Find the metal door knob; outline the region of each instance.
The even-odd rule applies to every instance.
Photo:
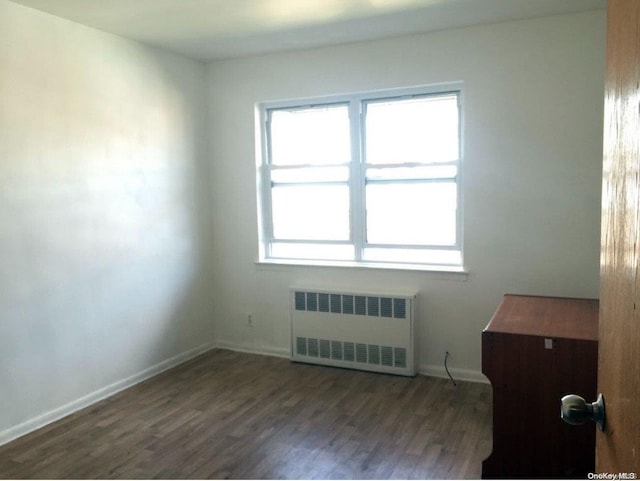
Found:
[[[561,402],[561,419],[572,425],[580,425],[585,423],[590,420],[593,420],[601,431],[604,431],[605,419],[605,408],[603,395],[599,394],[596,402],[588,403],[582,397],[573,394],[562,397]]]

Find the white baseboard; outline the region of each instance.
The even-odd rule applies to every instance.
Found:
[[[284,358],[290,358],[291,354],[288,349],[276,348],[265,346],[260,346],[239,344],[227,341],[217,341],[214,346],[217,348],[246,353],[272,356]],[[448,368],[455,381],[465,381],[489,384],[488,379],[480,372],[472,370],[452,368]],[[444,367],[436,365],[420,365],[418,371],[420,375],[442,378],[449,378]]]
[[[222,340],[220,341],[216,341],[213,347],[217,348],[246,353],[254,354],[265,355],[283,358],[291,358],[291,353],[289,349],[277,348],[269,346],[260,346],[240,344]]]
[[[213,344],[204,344],[195,348],[174,356],[133,375],[90,393],[65,405],[61,406],[43,414],[30,419],[15,426],[0,432],[0,446],[15,439],[76,412],[88,406],[115,394],[169,369],[185,362],[213,348]]]
[[[489,384],[489,381],[481,372],[477,371],[450,367],[449,371],[454,380],[459,381],[466,381],[480,383]],[[440,365],[419,365],[419,374],[427,376],[443,378],[449,378],[449,377],[444,367]]]

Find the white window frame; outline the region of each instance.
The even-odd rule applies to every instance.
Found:
[[[436,85],[311,98],[259,103],[256,108],[259,133],[256,152],[259,246],[259,263],[380,267],[458,272],[463,272],[463,229],[462,168],[464,152],[463,82]],[[424,245],[372,244],[366,242],[365,155],[364,149],[365,131],[364,107],[367,103],[416,97],[446,95],[457,94],[459,122],[458,128],[459,156],[457,160],[449,163],[435,162],[431,165],[456,165],[456,175],[442,180],[455,180],[457,195],[456,224],[456,242],[452,245]],[[351,145],[351,160],[349,164],[350,220],[350,239],[342,241],[311,240],[307,241],[293,240],[282,241],[274,238],[272,226],[271,187],[271,171],[274,167],[270,164],[269,139],[270,131],[269,127],[270,111],[281,109],[321,107],[334,104],[346,104],[349,110]],[[322,259],[277,257],[272,254],[272,247],[277,243],[316,245],[321,244],[354,246],[354,259]],[[363,251],[367,248],[411,249],[434,254],[438,251],[454,251],[459,254],[459,262],[431,262],[387,260],[363,260]],[[428,164],[401,164],[407,166]]]

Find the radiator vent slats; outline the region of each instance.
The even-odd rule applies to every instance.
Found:
[[[358,343],[347,341],[340,341],[300,337],[296,337],[296,354],[300,356],[339,360],[358,363],[402,368],[406,368],[406,348]]]
[[[298,337],[296,340],[297,344],[296,345],[296,349],[297,353],[303,356],[307,356],[307,351],[308,353],[307,346],[307,340],[306,338]]]
[[[331,341],[331,358],[337,360],[341,360],[343,359],[342,350],[342,342],[338,341]]]
[[[343,360],[349,362],[354,362],[355,360],[355,346],[353,342],[344,342],[343,345],[343,353],[344,355]]]
[[[380,299],[380,306],[381,316],[384,317],[389,317],[389,318],[393,317],[393,308],[392,299],[387,297],[384,297]]]
[[[342,313],[345,314],[354,314],[354,297],[351,295],[342,295]]]
[[[377,297],[368,297],[368,315],[377,317],[380,315],[379,302],[380,299]]]
[[[308,356],[313,357],[318,357],[319,353],[319,350],[318,339],[309,339],[308,342]]]
[[[376,317],[384,317],[402,319],[406,319],[406,298],[400,298],[352,295],[316,292],[310,292],[296,291],[294,296],[295,310],[300,311],[322,312],[336,314],[345,314],[366,315]]]
[[[308,292],[307,294],[306,292],[306,310],[309,311],[317,311],[317,293]]]
[[[325,359],[329,359],[331,357],[330,354],[330,342],[331,341],[322,339],[319,341],[320,347],[320,357]]]
[[[355,314],[358,315],[366,315],[366,297],[364,296],[355,296]]]
[[[394,317],[404,319],[406,316],[406,304],[405,299],[395,299],[393,300],[394,310]]]
[[[329,312],[329,295],[325,293],[319,293],[319,311],[322,312]]]
[[[389,346],[382,346],[381,349],[381,363],[382,365],[392,367],[393,365],[393,348]]]
[[[331,312],[334,313],[339,314],[342,312],[341,297],[339,294],[331,294],[330,298],[331,300]]]
[[[291,336],[291,356],[294,361],[402,375],[415,375],[417,371],[414,324],[416,315],[416,293],[380,293],[361,291],[345,291],[317,288],[291,287],[290,292]]]
[[[402,368],[406,368],[406,350],[402,348],[394,348],[394,366],[397,367]]]
[[[368,362],[369,364],[373,364],[375,365],[380,364],[380,347],[377,345],[368,345]]]
[[[304,292],[297,291],[296,293],[295,291],[295,309],[299,311],[303,311],[306,310],[306,296]]]

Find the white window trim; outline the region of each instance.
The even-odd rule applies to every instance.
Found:
[[[358,94],[336,95],[279,101],[264,102],[256,104],[256,137],[257,147],[256,151],[258,220],[258,233],[259,243],[257,264],[271,265],[298,266],[355,267],[400,270],[413,270],[443,273],[462,274],[466,280],[467,272],[464,267],[463,194],[464,126],[464,82],[454,82],[407,88],[371,91]],[[457,250],[460,254],[461,260],[460,264],[437,264],[409,262],[377,261],[362,260],[362,252],[365,247],[375,247],[375,245],[364,242],[366,236],[363,212],[364,169],[365,165],[362,161],[362,155],[365,124],[362,109],[363,102],[423,95],[445,94],[456,93],[458,97],[459,109],[459,157],[455,164],[457,168],[456,182],[457,190],[456,239],[455,246],[414,246],[426,251],[447,250]],[[348,104],[350,118],[352,158],[361,160],[349,163],[350,173],[349,185],[351,206],[357,206],[351,210],[350,221],[351,226],[350,240],[341,243],[355,247],[355,260],[348,260],[297,259],[273,257],[270,254],[271,245],[277,241],[273,238],[272,225],[270,168],[268,164],[269,154],[269,140],[268,112],[272,110],[291,108],[302,108],[331,104]],[[306,244],[341,244],[333,241],[311,240]],[[410,245],[393,245],[397,248],[410,248]],[[385,243],[383,247],[391,247]]]

